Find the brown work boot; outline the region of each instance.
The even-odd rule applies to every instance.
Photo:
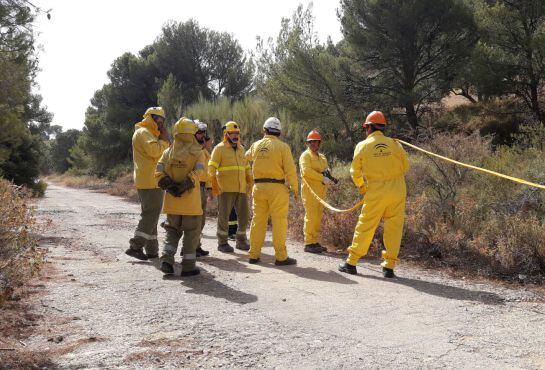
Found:
[[[322,248],[319,244],[315,243],[313,244],[309,244],[305,245],[304,250],[306,252],[315,254],[319,254],[323,252],[322,249]]]
[[[278,266],[296,265],[297,262],[296,259],[295,259],[288,257],[288,258],[282,261],[275,260],[275,265]]]
[[[384,267],[382,268],[383,274],[383,276],[386,278],[394,278],[397,276],[394,274],[394,270],[389,268]]]
[[[237,239],[235,248],[241,250],[247,251],[250,249],[250,245],[248,244],[247,240],[238,240]]]
[[[137,259],[145,261],[146,260],[148,260],[148,256],[140,249],[138,250],[130,248],[125,251],[125,252],[127,255]]]
[[[225,243],[223,244],[218,246],[218,251],[225,253],[233,253],[234,251],[233,247],[228,244],[229,243]]]
[[[355,275],[357,274],[357,270],[356,266],[351,265],[346,262],[344,262],[338,266],[338,270],[342,272],[350,274]]]

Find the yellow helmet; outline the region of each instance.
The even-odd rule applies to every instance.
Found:
[[[237,123],[233,121],[228,121],[223,127],[223,132],[226,133],[234,133],[232,132],[240,133],[240,129],[238,124]]]
[[[156,115],[161,117],[166,118],[164,109],[161,107],[151,107],[147,109],[143,117],[146,118],[151,116],[152,115]]]
[[[191,120],[185,117],[182,117],[175,123],[174,128],[174,135],[183,134],[189,134],[194,135],[198,130],[198,128],[196,124]]]

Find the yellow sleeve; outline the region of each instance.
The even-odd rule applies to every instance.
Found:
[[[221,162],[221,150],[220,150],[217,145],[212,151],[210,160],[208,162],[208,174],[211,180],[216,178],[216,172]]]
[[[354,156],[351,164],[350,173],[353,181],[356,187],[360,188],[365,184],[363,176],[362,164],[362,160],[364,149],[364,145],[361,143],[356,146],[354,153]]]
[[[146,131],[145,131],[137,135],[136,139],[139,145],[142,149],[144,153],[150,157],[155,159],[160,158],[164,151],[169,147],[169,143],[167,141],[161,140]]]
[[[288,145],[283,145],[282,158],[285,175],[291,190],[294,192],[298,192],[298,181],[296,169],[293,157]]]
[[[404,174],[405,173],[409,170],[410,166],[410,162],[409,162],[407,153],[405,151],[399,142],[397,142],[398,147],[399,146],[400,155],[402,162],[402,166]]]
[[[253,151],[252,153],[254,146],[255,143],[250,146],[250,148],[246,151],[245,155],[246,159],[248,162],[252,162],[253,160]]]
[[[311,156],[309,152],[306,151],[301,154],[299,162],[300,169],[301,173],[301,177],[303,177],[307,180],[313,180],[322,182],[324,177],[321,173],[311,168]]]
[[[159,182],[163,177],[167,176],[167,167],[166,169],[167,163],[168,154],[169,150],[167,149],[166,149],[161,156],[156,166],[155,172],[154,175],[157,182]]]

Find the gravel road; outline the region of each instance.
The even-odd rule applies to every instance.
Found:
[[[199,260],[202,274],[197,277],[164,279],[157,262],[139,262],[124,255],[138,218],[139,206],[109,195],[50,184],[45,198],[38,203],[38,214],[54,222],[40,243],[49,249],[48,257],[57,274],[46,282],[46,294],[41,299],[40,313],[53,319],[47,332],[33,336],[26,345],[33,350],[56,351],[54,362],[61,368],[195,368],[199,367],[258,368],[452,368],[493,369],[512,368],[545,369],[545,305],[543,297],[526,290],[467,282],[401,265],[397,270],[399,278],[385,281],[376,262],[360,263],[358,276],[349,276],[338,273],[335,266],[341,261],[335,257],[304,254],[300,244],[290,243],[287,248],[291,256],[298,259],[299,265],[281,268],[274,266],[273,250],[269,243],[265,246],[262,265],[249,265],[245,253],[223,254],[216,250],[215,221],[209,218],[204,232],[203,247],[211,251],[211,256]]]

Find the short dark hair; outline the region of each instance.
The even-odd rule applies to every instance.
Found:
[[[371,127],[371,130],[372,132],[379,131],[383,132],[385,129],[385,125],[381,124],[369,124],[369,127]]]
[[[274,136],[280,136],[281,132],[277,130],[271,130],[266,128],[265,130],[266,134]]]

